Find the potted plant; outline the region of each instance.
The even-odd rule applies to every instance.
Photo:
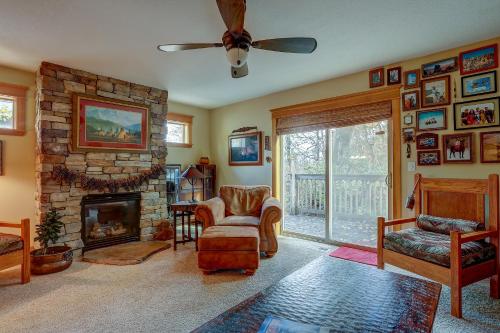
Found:
[[[60,221],[61,217],[56,209],[51,209],[46,215],[45,221],[36,226],[36,234],[35,241],[39,241],[41,248],[31,252],[31,272],[38,275],[58,272],[66,269],[71,265],[73,257],[72,249],[68,246],[49,246],[49,244],[55,244],[59,238],[60,232],[64,224]]]

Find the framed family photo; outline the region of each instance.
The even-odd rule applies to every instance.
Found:
[[[467,76],[461,77],[461,89],[462,97],[468,97],[486,94],[495,93],[497,92],[497,80],[496,71],[490,71],[490,72]]]
[[[438,142],[439,138],[438,134],[432,133],[423,133],[418,135],[417,134],[416,141],[417,150],[438,149]]]
[[[458,103],[454,103],[454,126],[455,130],[462,130],[478,128],[492,127],[500,125],[500,115],[499,111],[500,103],[500,98],[496,97],[497,98],[490,98],[470,101]]]
[[[432,150],[424,151],[426,150],[422,151],[418,151],[417,154],[417,164],[420,166],[433,166],[440,165],[440,151],[438,150]]]
[[[421,69],[423,78],[427,78],[429,77],[436,76],[452,72],[458,70],[458,57],[453,57],[441,60],[424,64],[423,64]]]
[[[449,105],[451,101],[450,94],[450,76],[449,75],[440,77],[422,80],[421,82],[422,90],[422,99],[421,104],[422,108],[429,107],[445,105]]]
[[[430,131],[446,129],[447,127],[446,108],[441,108],[437,109],[417,111],[416,114],[416,123],[418,131]]]
[[[500,131],[496,131],[494,132],[484,132],[480,133],[480,157],[481,163],[500,163]]]
[[[257,132],[230,135],[228,138],[228,155],[229,165],[236,166],[262,165],[262,157],[263,153],[262,144],[262,132]]]
[[[128,152],[145,152],[149,151],[150,128],[150,110],[148,106],[135,103],[111,99],[103,97],[79,94],[75,94],[73,100],[74,105],[73,112],[73,149],[84,151],[105,151]]]
[[[455,134],[443,135],[443,163],[473,163],[473,133],[462,133],[460,134]]]
[[[369,71],[369,87],[372,88],[382,86],[385,84],[384,79],[384,68],[378,68]]]
[[[416,70],[405,71],[404,74],[404,89],[408,89],[419,88],[420,86],[420,69],[414,69]]]
[[[475,73],[484,71],[489,69],[493,69],[498,67],[498,48],[497,44],[490,45],[463,52],[461,52],[459,56],[460,68],[460,74],[463,75]]]
[[[415,110],[420,108],[420,95],[418,90],[414,90],[416,91],[404,92],[402,95],[403,107],[403,111],[408,111]]]
[[[387,80],[388,80],[387,84],[389,85],[400,84],[401,82],[401,70],[402,72],[401,66],[397,66],[399,67],[395,67],[387,69]]]

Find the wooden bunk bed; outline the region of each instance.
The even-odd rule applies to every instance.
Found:
[[[489,175],[488,179],[448,179],[424,178],[419,174],[415,174],[416,189],[415,196],[415,217],[385,221],[383,217],[378,217],[378,241],[377,245],[378,261],[378,268],[383,269],[385,263],[393,265],[420,275],[449,286],[451,290],[451,314],[456,317],[462,318],[462,287],[490,277],[490,296],[498,299],[500,290],[499,219],[499,177],[495,174]],[[450,231],[449,236],[441,235],[437,237],[450,237],[443,242],[447,244],[448,265],[437,264],[428,260],[422,260],[422,256],[394,251],[387,242],[390,234],[398,236],[397,233],[414,232],[407,229],[386,234],[386,228],[409,223],[415,223],[420,214],[430,215],[434,217],[460,219],[474,221],[479,223],[478,231],[468,232]],[[464,264],[466,243],[488,246],[490,253],[474,264]],[[422,251],[423,247],[419,248],[417,243],[417,252]],[[489,238],[489,242],[484,241]]]

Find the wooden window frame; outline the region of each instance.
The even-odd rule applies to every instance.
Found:
[[[23,136],[25,133],[26,102],[26,95],[28,88],[23,86],[5,83],[0,83],[0,96],[15,100],[14,101],[14,129],[0,128],[0,135],[6,135]]]
[[[187,131],[187,135],[186,136],[187,142],[183,143],[173,142],[167,142],[167,147],[173,147],[190,148],[193,146],[192,141],[192,128],[193,116],[181,114],[173,113],[167,113],[167,123],[169,122],[174,123],[181,124],[185,126]]]
[[[390,101],[392,105],[391,130],[390,145],[389,150],[392,175],[392,187],[389,210],[392,218],[400,218],[402,214],[402,183],[401,138],[400,139],[401,127],[401,120],[400,91],[401,85],[392,85],[392,86],[326,99],[303,103],[270,110],[272,114],[272,162],[272,183],[273,195],[281,200],[282,195],[281,190],[281,136],[277,134],[277,124],[279,118],[337,109],[385,101]],[[281,233],[281,222],[276,225],[276,231]]]

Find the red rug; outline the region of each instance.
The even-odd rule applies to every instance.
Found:
[[[339,258],[369,265],[377,266],[377,253],[343,246],[333,251],[328,255]]]

